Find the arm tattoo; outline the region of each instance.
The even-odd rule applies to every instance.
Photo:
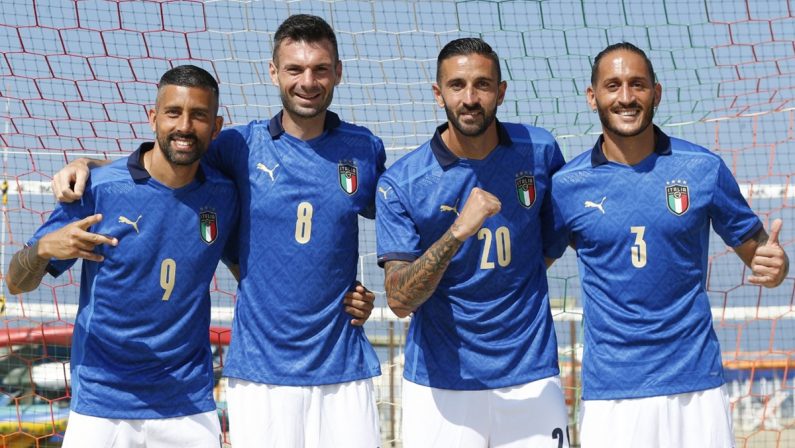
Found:
[[[385,289],[392,309],[398,308],[408,313],[413,311],[428,299],[436,289],[452,258],[463,243],[454,237],[449,229],[445,234],[430,247],[422,256],[410,263],[406,262],[388,262],[385,267]]]
[[[7,277],[13,282],[13,286],[22,292],[32,291],[39,286],[50,260],[42,258],[37,255],[38,249],[38,241],[34,245],[25,247],[14,254],[10,263]]]

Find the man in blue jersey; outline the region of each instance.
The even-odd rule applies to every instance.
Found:
[[[788,273],[788,258],[778,242],[781,220],[774,221],[770,237],[744,199],[736,181],[719,156],[700,146],[668,136],[651,122],[662,92],[646,53],[630,43],[611,44],[595,58],[587,96],[590,107],[599,114],[603,132],[591,150],[578,156],[554,176],[552,190],[557,229],[570,236],[578,256],[583,291],[585,344],[582,369],[581,439],[583,448],[606,447],[733,447],[732,420],[724,382],[720,349],[713,325],[709,300],[705,287],[708,265],[708,242],[710,225],[752,271],[748,283],[772,287],[779,285]]]
[[[385,155],[383,143],[366,129],[341,121],[337,115],[327,110],[342,75],[335,34],[322,18],[302,14],[289,17],[276,31],[270,73],[273,83],[279,87],[284,108],[275,117],[222,131],[204,159],[235,180],[243,205],[239,230],[240,276],[231,344],[225,360],[224,376],[229,377],[228,399],[231,437],[234,447],[373,447],[381,444],[372,378],[380,374],[379,361],[361,326],[372,311],[374,295],[356,283],[358,255],[358,216],[373,218],[377,177],[384,171]],[[70,196],[69,181],[87,175],[84,162],[55,180],[64,179],[55,189]]]
[[[554,137],[540,128],[500,122],[495,118],[498,106],[502,103],[507,85],[501,78],[498,55],[482,39],[466,38],[452,41],[441,50],[437,60],[437,78],[432,90],[439,106],[445,109],[448,121],[438,127],[432,139],[396,162],[379,180],[377,225],[378,261],[385,269],[385,286],[389,305],[400,318],[413,314],[406,345],[403,391],[403,441],[405,447],[557,447],[568,446],[567,414],[559,380],[556,340],[548,298],[545,255],[565,248],[566,241],[552,234],[549,189],[552,174],[565,163]]]
[[[144,144],[128,157],[95,170],[80,202],[60,205],[23,249],[14,254],[5,280],[12,294],[34,290],[47,272],[56,277],[71,267],[79,257],[83,260],[79,305],[73,331],[71,366],[71,408],[64,447],[125,447],[166,446],[219,447],[220,427],[213,398],[213,364],[208,335],[210,320],[209,286],[230,234],[236,229],[239,209],[234,183],[198,161],[221,129],[223,119],[218,114],[218,85],[210,74],[195,66],[180,66],[166,72],[160,80],[155,108],[149,110],[149,120],[157,141]]]

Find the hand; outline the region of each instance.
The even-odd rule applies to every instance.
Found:
[[[774,287],[779,285],[787,274],[789,265],[787,256],[783,249],[779,243],[779,236],[783,223],[781,219],[776,219],[771,226],[771,233],[764,245],[758,246],[755,252],[750,266],[753,274],[747,278],[750,283],[767,287]]]
[[[73,161],[56,173],[52,179],[51,184],[53,193],[58,201],[67,203],[77,201],[82,197],[89,174],[89,164],[90,160],[85,158],[80,158]]]
[[[453,224],[450,229],[454,237],[460,241],[463,241],[478,232],[482,226],[486,218],[496,215],[501,209],[501,203],[497,197],[490,193],[475,186],[471,191],[458,217]]]
[[[375,295],[364,287],[361,283],[357,281],[354,290],[346,292],[344,299],[345,311],[349,314],[354,317],[350,322],[353,326],[362,326],[368,319],[374,307]]]
[[[102,218],[102,214],[96,214],[78,221],[71,223],[60,229],[50,233],[41,238],[38,243],[38,256],[45,259],[66,259],[81,258],[92,261],[100,262],[104,260],[102,256],[93,252],[94,248],[101,244],[116,246],[119,240],[114,238],[86,231],[89,227],[100,222]]]

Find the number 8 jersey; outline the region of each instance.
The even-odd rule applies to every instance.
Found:
[[[755,234],[763,225],[745,202],[735,180],[719,156],[701,147],[676,138],[670,138],[655,127],[655,149],[646,159],[633,166],[608,161],[602,151],[602,136],[591,150],[576,157],[554,176],[552,189],[557,229],[572,236],[578,257],[584,309],[583,400],[639,398],[690,392],[718,387],[724,382],[718,341],[713,327],[711,310],[706,288],[710,224],[728,246],[736,247]]]
[[[214,410],[212,357],[208,334],[210,322],[210,283],[232,233],[236,230],[239,208],[234,183],[209,167],[201,166],[194,180],[184,187],[173,189],[152,178],[139,161],[142,154],[154,148],[149,142],[126,158],[93,170],[81,202],[59,205],[28,244],[32,244],[44,235],[85,217],[101,212],[103,219],[88,231],[118,238],[118,246],[97,246],[94,251],[105,257],[103,262],[83,261],[82,266],[79,305],[72,337],[71,364],[72,410],[81,414],[105,418],[146,419],[185,416]],[[60,275],[75,263],[75,259],[50,261],[47,271],[54,276]]]
[[[223,131],[208,151],[208,161],[235,180],[243,203],[239,238],[241,278],[235,310],[232,338],[224,370],[225,376],[263,384],[294,386],[312,386],[341,383],[373,377],[381,373],[378,359],[362,328],[350,324],[351,316],[344,311],[343,297],[355,284],[359,259],[358,216],[373,218],[376,180],[384,169],[385,154],[382,142],[365,128],[342,122],[335,113],[327,111],[324,132],[313,140],[303,141],[285,132],[281,124],[282,111],[270,120],[256,121]]]

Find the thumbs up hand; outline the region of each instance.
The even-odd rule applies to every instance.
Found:
[[[779,236],[783,223],[781,219],[776,219],[771,226],[771,233],[768,239],[764,243],[757,246],[755,253],[750,266],[753,273],[747,280],[752,284],[768,287],[774,287],[779,285],[787,275],[789,267],[788,257],[779,243]]]

